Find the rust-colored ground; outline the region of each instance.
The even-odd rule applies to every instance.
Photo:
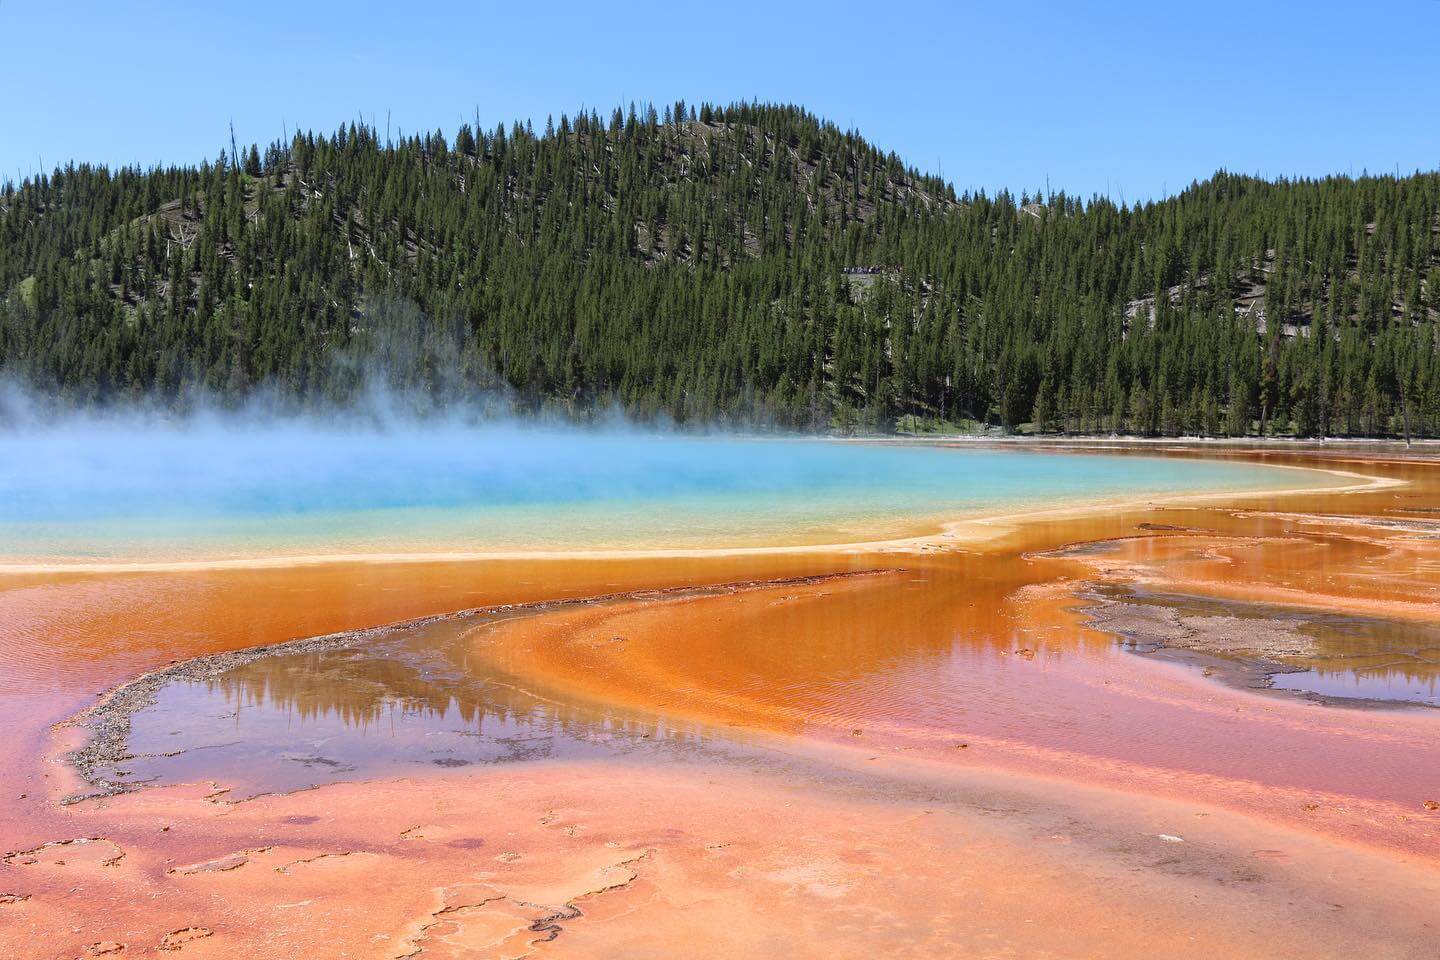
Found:
[[[0,956],[170,955],[231,957],[1108,956],[1437,956],[1440,934],[1440,715],[1429,709],[1361,709],[1228,687],[1190,667],[1133,655],[1085,624],[1078,592],[1096,584],[1429,626],[1440,618],[1440,466],[1419,460],[1297,455],[1290,459],[1407,483],[1358,493],[1272,496],[975,524],[934,540],[876,550],[708,557],[404,564],[352,563],[245,569],[0,574],[0,724]],[[61,807],[76,781],[55,759],[79,732],[50,729],[115,684],[180,658],[490,604],[865,570],[890,570],[875,576],[573,606],[468,628],[472,670],[496,669],[534,694],[599,717],[623,714],[645,729],[729,745],[722,755],[646,753],[390,776],[229,803],[223,767],[206,784],[170,784]],[[1324,637],[1323,663],[1338,671],[1352,655],[1408,681],[1435,681],[1424,650],[1386,666],[1362,632]],[[349,697],[343,678],[302,695],[333,706]]]

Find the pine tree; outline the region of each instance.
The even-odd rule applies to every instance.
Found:
[[[1361,433],[1435,435],[1440,428],[1440,176],[1299,179],[1272,183],[1222,172],[1170,199],[1126,207],[1056,195],[963,193],[793,106],[678,104],[562,114],[537,134],[527,123],[462,126],[449,146],[442,131],[391,138],[359,124],[258,147],[229,146],[213,164],[140,170],[74,165],[0,189],[0,373],[89,404],[148,394],[175,404],[203,389],[232,402],[263,388],[301,404],[347,403],[374,368],[439,405],[449,393],[504,388],[517,406],[584,415],[614,403],[636,416],[857,431],[983,421],[1013,428],[1229,433]],[[390,350],[396,303],[410,304],[426,333]]]

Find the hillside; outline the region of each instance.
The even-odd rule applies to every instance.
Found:
[[[1222,173],[1167,200],[1129,208],[1064,196],[964,194],[796,107],[750,104],[562,116],[541,133],[516,125],[405,137],[392,142],[363,125],[239,150],[240,161],[146,170],[70,166],[0,192],[0,372],[87,405],[143,395],[177,405],[198,394],[237,399],[262,389],[307,405],[346,403],[377,368],[392,385],[436,403],[462,392],[500,388],[521,409],[560,408],[573,415],[617,405],[634,415],[688,422],[770,423],[805,429],[891,429],[895,423],[976,421],[1037,429],[1159,433],[1440,434],[1440,174],[1269,182]]]

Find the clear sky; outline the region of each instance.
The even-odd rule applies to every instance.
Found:
[[[635,4],[535,2],[481,3],[252,2],[247,4],[0,0],[0,178],[12,178],[71,159],[118,163],[188,163],[215,156],[228,142],[231,119],[240,142],[266,142],[297,126],[327,131],[358,115],[408,131],[441,128],[448,135],[478,112],[484,126],[594,106],[605,112],[620,102],[758,99],[799,103],[963,188],[1055,189],[1136,198],[1160,196],[1220,168],[1271,175],[1440,168],[1440,0],[1151,3],[1020,2],[724,3]]]

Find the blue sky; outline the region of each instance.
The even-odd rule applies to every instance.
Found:
[[[239,140],[266,142],[297,126],[325,131],[360,115],[407,130],[455,128],[478,111],[484,125],[520,117],[542,124],[546,114],[634,101],[762,99],[800,103],[963,188],[1061,189],[1139,199],[1173,191],[1220,168],[1271,175],[1440,168],[1440,0],[1357,3],[926,3],[545,4],[308,2],[230,4],[0,1],[1,179],[72,159],[148,165],[213,158],[226,143],[232,118]]]

